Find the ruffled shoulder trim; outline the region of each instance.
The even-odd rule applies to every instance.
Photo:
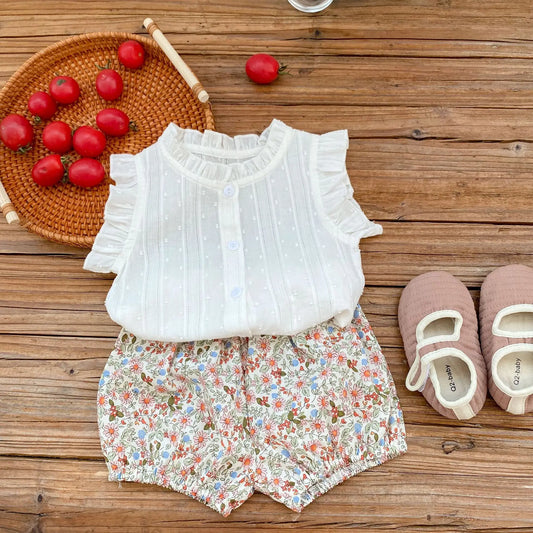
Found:
[[[359,205],[353,197],[354,192],[346,168],[346,157],[349,141],[347,130],[336,130],[315,137],[316,146],[312,152],[316,159],[313,166],[318,177],[318,192],[321,199],[322,211],[335,234],[344,241],[357,244],[361,238],[369,237],[381,234],[383,230],[381,225],[371,222],[366,216]]]
[[[124,252],[132,224],[138,189],[135,160],[135,156],[130,154],[111,154],[110,159],[110,175],[117,185],[110,185],[110,191],[104,213],[104,223],[96,237],[91,251],[86,258],[83,268],[90,271],[106,273],[110,272],[119,273],[124,263]]]

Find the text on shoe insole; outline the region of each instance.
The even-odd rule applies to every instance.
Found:
[[[456,392],[457,388],[453,377],[453,373],[451,368],[450,365],[446,364],[445,366],[445,370],[448,377],[448,384],[452,392]]]
[[[521,363],[521,359],[516,357],[514,374],[513,381],[513,385],[515,386],[519,386],[520,382]]]

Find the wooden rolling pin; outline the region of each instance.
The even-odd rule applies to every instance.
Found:
[[[0,208],[6,219],[9,224],[14,223],[20,223],[20,220],[10,199],[4,187],[0,181]]]
[[[176,68],[197,97],[202,103],[206,103],[210,99],[208,94],[192,71],[179,55],[168,40],[166,38],[157,25],[151,18],[146,18],[143,23],[144,26]]]

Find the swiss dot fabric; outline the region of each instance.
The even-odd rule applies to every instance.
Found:
[[[118,273],[106,300],[107,310],[114,321],[142,338],[179,342],[237,336],[270,335],[291,335],[332,318],[338,326],[347,326],[365,285],[358,246],[359,239],[381,233],[382,227],[368,220],[355,200],[345,164],[348,137],[345,129],[317,135],[293,129],[276,119],[260,134],[229,136],[218,132],[181,129],[171,123],[158,141],[137,155],[111,155],[111,175],[115,182],[106,207],[104,224],[85,263],[86,270]]]

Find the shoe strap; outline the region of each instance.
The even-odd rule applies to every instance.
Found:
[[[415,359],[407,375],[405,384],[408,390],[422,392],[427,382],[432,362],[444,356],[441,351],[447,348],[454,352],[464,355],[462,351],[458,350],[456,341],[442,341],[438,342],[422,342],[417,344]]]

